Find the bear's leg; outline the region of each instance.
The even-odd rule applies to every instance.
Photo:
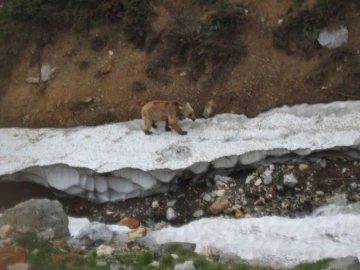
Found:
[[[169,123],[172,129],[174,129],[178,134],[182,135],[186,135],[187,133],[187,131],[183,131],[180,127],[178,123],[178,119],[177,118],[175,119],[171,119],[169,116]]]
[[[152,127],[155,129],[157,129],[157,124],[156,126],[155,121],[152,121]]]
[[[143,118],[144,123],[143,124],[143,132],[147,135],[149,135],[153,133],[150,130],[152,125],[152,121],[148,120],[150,119]]]
[[[169,125],[169,121],[167,120],[166,119],[165,131],[169,132],[170,130],[171,132],[171,129]]]

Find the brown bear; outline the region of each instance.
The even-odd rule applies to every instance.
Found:
[[[178,121],[187,118],[192,119],[194,122],[196,118],[193,109],[189,103],[182,104],[176,101],[166,101],[154,100],[144,105],[141,111],[143,122],[143,129],[144,133],[148,135],[152,134],[151,130],[150,132],[151,127],[157,128],[156,124],[154,124],[158,121],[165,121],[166,123],[165,130],[170,132],[172,127],[179,135],[185,135],[188,133],[182,130],[179,125]]]

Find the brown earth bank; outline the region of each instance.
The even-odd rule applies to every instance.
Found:
[[[141,33],[124,30],[121,22],[96,23],[89,31],[79,31],[74,28],[61,29],[55,34],[48,29],[52,34],[51,42],[46,40],[40,48],[36,38],[40,30],[18,27],[18,37],[30,30],[29,42],[21,51],[18,61],[7,70],[9,77],[0,83],[0,127],[69,127],[83,125],[96,125],[140,118],[141,107],[150,100],[159,99],[186,101],[191,103],[198,117],[202,117],[204,106],[211,100],[215,102],[214,113],[237,113],[253,117],[261,112],[277,106],[304,103],[324,103],[340,100],[357,100],[360,96],[360,15],[355,1],[275,0],[271,1],[255,0],[231,1],[185,1],[155,0],[150,2],[152,9],[146,36],[137,43],[129,41],[129,36],[142,37]],[[313,38],[324,25],[343,24],[349,29],[349,39],[345,46],[331,50],[322,47]],[[27,83],[26,79],[39,76],[42,63],[57,68],[46,83]],[[1,47],[10,45],[5,41]]]

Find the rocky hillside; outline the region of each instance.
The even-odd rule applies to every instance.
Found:
[[[81,125],[93,125],[139,118],[142,105],[150,99],[172,99],[191,102],[198,117],[202,117],[203,108],[210,100],[214,100],[214,113],[240,113],[251,117],[266,109],[285,104],[329,102],[336,100],[358,99],[360,82],[360,21],[358,0],[294,0],[274,1],[252,0],[188,0],[184,1],[160,0],[132,1],[128,0],[84,1],[48,1],[6,0],[0,11],[0,40],[5,41],[0,44],[0,127],[65,127]]]

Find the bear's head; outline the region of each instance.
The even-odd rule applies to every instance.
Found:
[[[179,107],[181,114],[180,120],[187,118],[188,118],[194,121],[196,120],[196,115],[195,117],[194,111],[190,104],[188,102],[183,106],[181,106]]]

